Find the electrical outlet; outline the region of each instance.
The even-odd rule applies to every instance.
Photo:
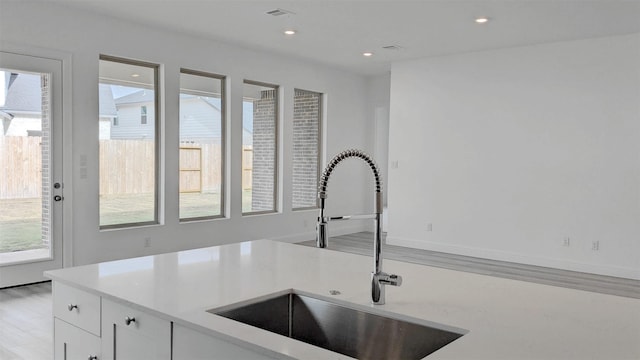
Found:
[[[570,237],[565,237],[564,236],[562,245],[566,247],[570,247],[571,243],[571,241]]]
[[[144,247],[147,248],[151,247],[151,239],[150,237],[146,237],[144,240]]]
[[[592,249],[594,251],[599,251],[599,241],[593,241],[592,246],[591,250]]]

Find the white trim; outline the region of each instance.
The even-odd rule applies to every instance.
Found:
[[[439,243],[428,241],[401,237],[387,236],[386,244],[432,251],[500,261],[531,265],[587,273],[617,277],[628,279],[640,280],[640,271],[636,269],[621,267],[602,265],[578,262],[562,259],[523,255],[522,254],[489,249],[471,247]]]
[[[64,200],[62,206],[62,267],[70,267],[74,265],[73,248],[73,162],[73,147],[71,139],[73,134],[72,127],[72,85],[73,81],[72,76],[72,53],[68,52],[6,41],[0,41],[0,50],[13,54],[37,57],[51,60],[60,61],[62,70],[62,92],[61,96],[62,110],[62,142],[63,146],[62,151],[62,177]]]
[[[67,189],[64,193],[63,211],[62,248],[62,261],[63,267],[70,267],[74,265],[73,248],[73,210],[73,156],[72,141],[66,141],[72,138],[72,79],[72,54],[68,52],[9,42],[4,41],[0,41],[0,49],[6,52],[10,52],[18,54],[38,57],[61,61],[62,65],[62,85],[63,147],[62,172],[63,176],[63,186]]]

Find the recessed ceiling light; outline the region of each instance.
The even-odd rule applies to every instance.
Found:
[[[362,55],[366,57],[370,57],[374,55],[373,54],[372,52],[364,52]]]
[[[483,24],[489,22],[489,18],[487,17],[477,17],[475,20],[475,22],[479,24]]]
[[[284,34],[288,35],[292,35],[296,34],[296,31],[295,30],[287,29],[289,30],[285,30],[284,33]]]
[[[135,73],[130,75],[132,76],[130,77],[136,78],[140,76],[139,74]]]

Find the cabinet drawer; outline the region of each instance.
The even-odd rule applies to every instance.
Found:
[[[53,316],[60,319],[98,336],[101,336],[101,318],[100,314],[101,308],[101,301],[100,296],[86,292],[58,282],[54,282],[53,295]]]
[[[176,324],[174,324],[173,333],[173,360],[192,360],[196,359],[219,360],[237,359],[248,360],[270,360],[278,358],[265,355],[225,341]]]
[[[102,359],[101,354],[101,342],[100,338],[75,326],[69,324],[59,319],[54,319],[54,360],[62,360],[87,359],[98,360]]]

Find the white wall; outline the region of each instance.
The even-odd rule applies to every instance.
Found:
[[[631,278],[640,279],[640,34],[505,49],[402,62],[392,65],[391,91],[390,162],[398,161],[398,169],[390,169],[389,218],[389,243],[460,254]],[[563,246],[564,237],[570,237],[570,247]],[[597,240],[599,251],[591,250]]]
[[[72,133],[64,134],[73,150],[64,162],[71,165],[65,177],[65,206],[71,205],[70,215],[65,218],[69,230],[65,236],[65,263],[78,265],[113,259],[262,238],[272,238],[290,241],[314,238],[316,211],[291,211],[291,129],[293,89],[300,88],[327,94],[326,153],[330,156],[344,149],[353,147],[370,150],[372,142],[367,123],[366,78],[317,64],[142,26],[45,3],[3,2],[0,14],[0,48],[38,54],[41,48],[71,55],[71,73],[65,78],[72,79],[71,108]],[[98,60],[100,54],[136,59],[161,64],[162,71],[164,122],[162,140],[165,151],[161,161],[164,166],[164,225],[109,231],[98,231]],[[179,73],[180,67],[220,74],[228,76],[230,101],[228,182],[230,186],[228,219],[182,224],[178,223],[178,164],[179,130],[178,119]],[[246,79],[281,85],[283,93],[283,119],[280,133],[284,139],[281,157],[282,170],[280,174],[282,199],[281,214],[246,217],[241,216],[241,199],[242,83]],[[342,166],[330,186],[330,210],[335,213],[363,213],[372,209],[372,198],[365,187],[348,185],[369,182],[367,172],[358,166]],[[333,234],[365,230],[365,224],[354,223],[331,224]],[[144,248],[145,238],[150,238],[151,248]]]
[[[388,180],[389,122],[390,84],[390,72],[382,75],[369,77],[367,81],[368,99],[370,105],[368,107],[368,115],[373,131],[373,144],[374,148],[371,154],[376,162],[380,169],[383,184],[383,204],[387,206],[388,193],[387,188]]]

